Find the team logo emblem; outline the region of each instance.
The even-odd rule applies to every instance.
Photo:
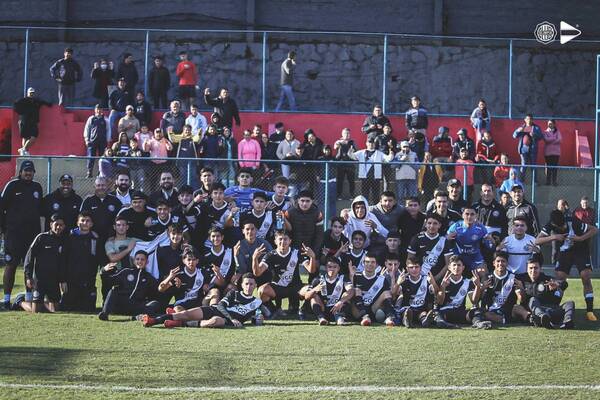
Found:
[[[544,284],[540,283],[537,287],[538,291],[543,292],[545,288]]]
[[[493,211],[492,215],[495,217],[498,217],[500,215],[499,211],[495,210],[497,211]]]
[[[57,203],[54,203],[52,206],[54,210],[58,210],[60,207],[61,206]]]
[[[33,197],[37,199],[39,198],[39,191],[38,193],[37,191],[33,193]]]
[[[547,21],[544,21],[538,24],[537,23],[534,33],[537,41],[545,45],[553,42],[557,34],[556,27],[551,23]]]
[[[5,255],[5,259],[8,263],[9,262],[12,260],[12,257],[8,254]]]
[[[129,282],[133,282],[135,278],[133,274],[129,274],[127,275],[127,279]]]
[[[471,238],[473,241],[477,240],[478,238],[478,236],[476,235],[472,235]]]
[[[109,211],[112,212],[115,210],[115,206],[113,205],[109,205],[108,208]]]

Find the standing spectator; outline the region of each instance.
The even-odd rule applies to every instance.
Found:
[[[118,157],[116,160],[116,165],[119,170],[124,171],[128,171],[128,165],[127,158],[130,151],[129,140],[127,133],[124,131],[119,134],[118,142],[113,143],[112,148],[112,153],[114,157]]]
[[[237,143],[235,139],[231,133],[231,129],[227,127],[223,127],[222,138],[224,145],[224,151],[223,156],[228,160],[233,160],[238,153],[237,147]],[[225,175],[221,177],[226,181],[224,182],[234,181],[235,176],[235,172],[234,163],[228,161],[227,166],[223,172]]]
[[[148,152],[151,158],[153,158],[152,163],[154,164],[155,170],[151,173],[152,181],[149,187],[155,188],[157,185],[157,176],[159,176],[161,172],[167,169],[168,165],[168,160],[166,160],[169,152],[173,150],[173,146],[171,142],[163,136],[163,132],[160,128],[156,128],[153,137],[144,143],[144,151]]]
[[[342,200],[344,184],[344,179],[348,180],[349,190],[349,199],[353,199],[355,195],[355,165],[346,162],[352,161],[348,153],[357,151],[357,147],[354,141],[350,137],[351,133],[349,128],[344,128],[341,133],[341,139],[338,139],[334,144],[334,150],[336,151],[335,160],[338,161],[343,161],[346,163],[341,163],[336,166],[337,171],[336,174],[337,175],[336,184],[337,199]]]
[[[215,125],[209,125],[207,133],[199,144],[199,153],[202,158],[210,158],[214,159],[218,158],[222,158],[225,150],[225,145],[222,136],[218,134]],[[218,171],[219,164],[215,161],[208,161],[203,164],[206,166],[210,166],[213,170]]]
[[[454,161],[460,158],[460,149],[465,148],[467,149],[469,159],[474,160],[476,153],[476,147],[474,141],[468,137],[467,130],[466,128],[462,128],[457,132],[458,140],[453,144],[453,148],[452,157]]]
[[[7,264],[4,270],[3,281],[4,298],[3,305],[7,311],[10,307],[10,300],[15,278],[16,268],[24,258],[32,241],[40,232],[40,218],[42,214],[42,187],[38,182],[34,181],[35,167],[32,161],[26,160],[20,164],[18,177],[9,181],[3,189],[0,201],[0,227],[4,235],[5,245],[5,257]],[[31,291],[26,297],[26,301],[31,301]]]
[[[426,135],[426,130],[428,126],[428,119],[427,110],[421,106],[421,100],[418,96],[414,96],[410,98],[411,106],[405,114],[405,125],[408,131],[415,130],[423,135]]]
[[[480,99],[477,108],[474,109],[470,117],[471,122],[476,134],[476,141],[479,142],[482,136],[484,131],[490,131],[491,127],[491,116],[488,110],[487,105],[484,99]]]
[[[477,150],[475,161],[479,164],[495,165],[498,160],[498,154],[496,145],[489,131],[483,131],[483,137],[478,141],[476,146]],[[492,166],[480,168],[481,183],[490,183],[492,174]]]
[[[543,139],[543,135],[539,126],[533,122],[532,114],[527,114],[524,120],[525,123],[516,129],[513,133],[513,138],[519,139],[518,150],[521,160],[521,168],[520,172],[522,181],[525,182],[526,165],[535,165],[537,161],[538,141]]]
[[[18,153],[23,156],[25,155],[29,155],[29,149],[33,144],[37,138],[38,134],[39,113],[41,106],[51,106],[51,103],[45,101],[35,97],[35,90],[33,87],[29,87],[27,91],[27,96],[15,102],[14,107],[15,112],[19,115],[19,119],[18,123],[21,139],[22,147],[18,149]]]
[[[196,65],[188,59],[188,53],[182,50],[179,54],[180,61],[177,66],[176,70],[176,74],[179,80],[179,98],[185,106],[186,102],[189,110],[192,104],[195,104],[197,79],[197,72]]]
[[[191,158],[195,159],[198,158],[198,153],[194,139],[192,135],[192,129],[189,124],[184,125],[182,136],[176,153],[176,158]],[[189,183],[192,187],[198,187],[199,185],[197,175],[197,162],[188,160],[177,161],[180,178],[187,183],[188,171],[190,176]]]
[[[449,128],[444,126],[438,128],[438,135],[434,136],[430,149],[431,154],[434,162],[445,163],[452,161],[453,144],[452,139],[449,135]],[[450,165],[444,165],[441,167],[444,174],[442,180],[447,181],[453,173],[453,167]]]
[[[136,117],[142,126],[142,124],[150,125],[152,121],[152,106],[145,100],[145,96],[143,91],[137,91],[134,106],[135,109],[134,113]]]
[[[302,157],[305,160],[315,161],[323,154],[323,143],[315,134],[311,129],[310,132],[306,136],[306,141],[303,145],[304,151]],[[309,184],[308,188],[311,192],[316,193],[315,187],[317,180],[317,164],[313,162],[307,164],[304,168],[303,174],[306,176]]]
[[[168,94],[171,84],[170,74],[168,69],[163,65],[165,60],[160,56],[154,56],[154,65],[149,74],[149,81],[148,88],[155,109],[166,109],[168,106]]]
[[[474,161],[469,158],[469,154],[467,148],[460,148],[459,159],[455,161],[457,164],[455,168],[455,176],[457,180],[464,181],[467,188],[467,202],[470,203],[474,187],[474,167],[468,165],[473,165]]]
[[[433,161],[431,153],[426,152],[424,158],[423,162],[418,171],[417,187],[422,199],[423,204],[433,198],[433,194],[441,182],[443,177],[443,171],[441,166]]]
[[[396,165],[396,196],[399,202],[403,202],[407,198],[416,196],[417,192],[417,173],[418,169],[417,160],[417,155],[411,150],[408,141],[402,141],[400,145],[400,150],[397,154],[393,155],[393,160]]]
[[[140,122],[135,116],[134,112],[134,108],[132,105],[128,105],[125,110],[126,112],[125,116],[120,119],[118,123],[117,127],[119,134],[125,132],[128,139],[133,138],[136,132],[140,131]]]
[[[101,59],[99,63],[95,61],[91,74],[91,78],[94,80],[93,97],[99,100],[101,106],[104,108],[108,107],[108,85],[115,85],[113,80],[115,75],[113,61],[109,62],[105,59]]]
[[[181,103],[176,100],[170,103],[170,110],[164,113],[160,122],[160,128],[167,136],[172,143],[178,143],[180,139],[183,128],[186,119],[184,114],[181,110]]]
[[[125,90],[131,94],[135,93],[137,84],[139,79],[137,68],[136,68],[133,57],[131,53],[124,53],[123,57],[123,61],[119,65],[117,71],[117,79],[124,78],[126,83]]]
[[[374,204],[379,200],[380,194],[380,187],[379,183],[382,177],[382,162],[384,162],[386,157],[382,152],[375,149],[375,138],[368,138],[366,142],[366,149],[360,150],[355,152],[351,150],[349,151],[348,155],[351,159],[359,161],[358,172],[358,177],[361,183],[361,192],[368,196],[368,200]]]
[[[260,164],[260,161],[256,161],[261,159],[261,149],[259,143],[255,140],[251,138],[251,132],[248,130],[244,130],[242,139],[238,144],[238,154],[239,164],[240,168],[249,168],[256,172]]]
[[[64,57],[56,61],[50,68],[51,77],[58,83],[58,105],[61,106],[71,105],[75,97],[75,83],[81,81],[82,77],[82,71],[80,66],[73,58],[73,52],[72,48],[66,48],[64,51]]]
[[[285,134],[285,138],[279,145],[276,152],[277,157],[281,160],[283,160],[294,155],[296,151],[296,149],[300,146],[300,142],[294,137],[294,132],[290,129],[288,129]],[[290,176],[290,164],[281,164],[282,174],[284,177],[289,178]]]
[[[144,167],[145,169],[145,160],[140,160],[140,158],[147,157],[147,153],[143,152],[136,137],[133,137],[129,142],[130,149],[127,155],[128,159],[128,165],[132,183],[134,189],[143,192],[148,192],[147,184],[145,181]]]
[[[111,182],[113,178],[117,171],[116,163],[116,159],[113,158],[113,153],[111,148],[107,147],[104,151],[103,155],[100,158],[98,162],[98,168],[99,172],[97,176],[106,178]]]
[[[385,154],[386,156],[392,154],[392,156],[396,153],[397,147],[397,143],[396,139],[392,135],[392,129],[390,125],[384,125],[383,129],[383,133],[375,138],[376,148]],[[384,165],[383,168],[384,186],[384,190],[388,191],[391,190],[391,184],[394,180],[394,169],[388,165]]]
[[[208,125],[206,118],[199,112],[197,105],[192,104],[190,110],[190,114],[185,120],[185,124],[190,125],[191,129],[191,133],[193,138],[196,143],[200,142],[204,135],[207,129]]]
[[[573,212],[573,216],[574,216],[583,222],[587,224],[592,226],[596,226],[596,210],[589,206],[589,199],[587,196],[583,196],[580,201],[580,206],[576,208]]]
[[[369,136],[372,135],[375,137],[383,133],[383,128],[385,125],[389,125],[391,129],[391,123],[387,117],[383,115],[382,108],[380,104],[376,104],[373,109],[372,115],[366,117],[362,127],[362,132]]]
[[[508,155],[504,153],[500,153],[500,165],[496,166],[493,173],[494,179],[494,183],[496,188],[500,188],[504,180],[508,179],[511,168],[508,165],[510,162]]]
[[[126,90],[126,82],[124,78],[120,78],[117,82],[117,88],[113,91],[109,97],[109,102],[111,109],[109,116],[109,130],[111,133],[111,139],[116,141],[118,129],[116,125],[120,118],[125,116],[126,107],[133,104],[133,98],[129,91]]]
[[[269,139],[272,142],[277,145],[274,147],[277,147],[285,138],[285,133],[284,126],[283,122],[277,122],[275,125],[275,131],[270,134]]]
[[[95,159],[91,157],[102,156],[111,138],[110,127],[108,118],[104,114],[100,104],[97,104],[94,109],[94,114],[87,119],[84,129],[83,136],[86,148],[86,153],[88,157],[87,164],[87,179],[92,177]]]
[[[557,169],[552,167],[558,166],[561,150],[561,142],[562,138],[561,133],[556,126],[555,119],[550,119],[547,124],[547,128],[543,133],[543,139],[545,143],[544,153],[546,164],[546,185],[550,185],[557,186]]]
[[[205,103],[210,106],[214,107],[214,112],[220,116],[222,121],[222,126],[226,126],[232,129],[233,119],[238,127],[241,123],[238,107],[235,101],[230,98],[228,88],[222,88],[218,97],[212,98],[210,96],[210,88],[205,88],[204,95]]]
[[[527,233],[535,237],[539,234],[540,230],[539,218],[536,206],[524,199],[523,192],[523,187],[518,184],[514,184],[510,191],[512,202],[507,209],[507,217],[509,222],[508,227],[508,232],[513,234],[513,222],[519,218],[523,218],[527,223],[526,230],[527,228]]]
[[[281,63],[281,74],[280,83],[281,87],[280,98],[276,107],[275,112],[279,112],[282,106],[283,106],[284,98],[287,98],[290,111],[296,111],[296,103],[293,91],[294,79],[294,73],[296,66],[296,52],[292,50],[288,54],[287,58]]]
[[[42,213],[45,219],[45,230],[50,230],[51,215],[58,213],[63,221],[67,230],[68,231],[76,227],[77,218],[82,202],[82,198],[77,194],[73,188],[73,176],[64,173],[59,179],[60,187],[51,193],[45,196],[42,200]]]
[[[276,150],[277,152],[277,144],[269,140],[269,136],[266,132],[261,134],[260,140],[261,156],[261,160],[277,160]],[[265,169],[265,172],[273,171],[277,168],[277,164],[264,162],[260,165]]]

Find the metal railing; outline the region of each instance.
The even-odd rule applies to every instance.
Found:
[[[46,97],[55,90],[47,68],[61,56],[63,47],[70,45],[83,68],[84,81],[80,85],[76,106],[90,107],[97,102],[91,95],[90,65],[101,57],[120,59],[124,52],[132,52],[143,70],[140,88],[147,93],[151,59],[154,54],[163,54],[168,57],[172,80],[176,54],[182,48],[198,54],[201,87],[219,87],[227,85],[244,111],[272,111],[279,96],[279,77],[280,65],[289,49],[297,49],[299,54],[295,89],[299,111],[310,112],[363,113],[375,103],[381,103],[386,114],[399,114],[408,109],[408,96],[419,93],[431,115],[450,116],[468,116],[479,97],[487,98],[493,116],[510,118],[532,111],[538,118],[591,119],[592,90],[586,92],[586,81],[593,79],[595,56],[600,50],[600,41],[576,40],[565,46],[554,44],[543,46],[532,39],[342,32],[221,30],[189,30],[22,27],[0,27],[0,35],[6,44],[7,53],[0,62],[10,76],[3,80],[0,104],[8,105],[30,86],[40,87]],[[554,109],[554,105],[544,100],[552,95],[536,96],[535,102],[529,98],[536,81],[544,88],[560,87],[568,80],[569,86],[582,88],[577,103]],[[15,67],[14,62],[23,59],[22,67]],[[13,69],[22,69],[22,77],[17,75]],[[438,85],[443,82],[445,91],[440,91]],[[471,83],[465,92],[464,81]],[[570,57],[575,52],[582,57]]]

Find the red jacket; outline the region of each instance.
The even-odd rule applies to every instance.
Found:
[[[497,147],[493,141],[490,143],[486,143],[481,139],[476,146],[476,156],[479,161],[486,161],[491,162],[496,161],[499,157]]]
[[[433,140],[430,146],[430,150],[429,151],[434,159],[438,157],[450,157],[452,154],[452,142],[449,137],[443,138],[438,135]]]
[[[197,83],[197,76],[196,67],[194,63],[188,60],[189,61],[182,61],[177,65],[176,74],[179,79],[179,86],[194,85]],[[186,70],[185,65],[189,66]]]

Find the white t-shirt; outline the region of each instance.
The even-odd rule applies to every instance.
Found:
[[[515,274],[522,274],[527,272],[527,260],[533,252],[527,248],[530,243],[533,247],[535,238],[527,233],[522,239],[517,239],[513,233],[504,239],[506,245],[505,249],[509,256],[508,259],[508,270]]]

